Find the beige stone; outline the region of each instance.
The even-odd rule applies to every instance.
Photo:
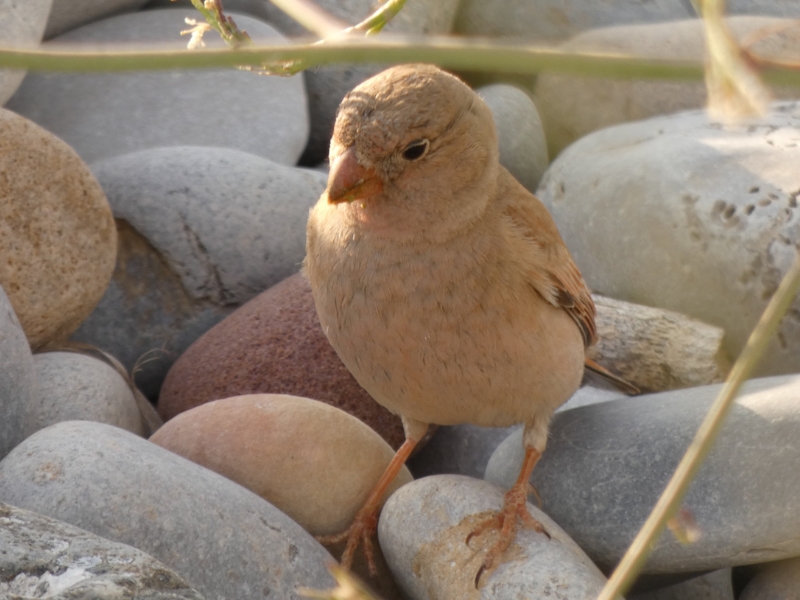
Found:
[[[321,402],[296,396],[272,394],[252,394],[213,401],[182,413],[168,422],[151,437],[151,441],[229,478],[258,494],[287,514],[313,535],[335,534],[347,528],[393,456],[393,451],[380,436],[353,416]],[[410,472],[404,467],[388,490],[387,496],[412,479]]]
[[[40,127],[8,110],[0,110],[0,257],[0,283],[6,292],[31,345],[35,349],[49,342],[64,340],[75,330],[100,300],[110,280],[115,263],[117,236],[111,210],[101,188],[87,167],[68,145]]]
[[[573,141],[593,131],[616,124],[703,107],[706,101],[705,85],[701,80],[692,82],[581,77],[543,73],[538,79],[535,88],[535,101],[543,122],[551,158],[555,156]],[[678,60],[703,58],[705,46],[702,23],[698,18],[664,23],[620,26],[597,29],[579,34],[559,47],[563,50],[623,54]],[[796,60],[800,57],[800,29],[793,20],[758,16],[739,16],[729,18],[727,22],[735,37],[743,42],[763,35],[749,49],[757,55],[764,58],[783,57]],[[787,87],[772,89],[776,98],[789,99],[800,97],[800,89]]]

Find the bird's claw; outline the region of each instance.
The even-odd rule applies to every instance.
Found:
[[[503,508],[494,516],[478,524],[466,538],[467,545],[473,537],[480,535],[490,529],[500,529],[500,538],[487,552],[475,578],[475,587],[477,588],[484,573],[492,571],[498,564],[502,556],[513,540],[520,525],[534,530],[545,535],[551,540],[550,535],[538,520],[531,516],[526,506],[528,486],[514,486],[506,493]]]
[[[370,573],[374,577],[378,576],[374,558],[374,549],[371,537],[376,533],[378,520],[376,511],[360,511],[349,528],[337,534],[315,537],[318,542],[326,546],[331,546],[347,540],[346,546],[340,560],[341,567],[351,570],[354,557],[359,544],[363,544],[363,549]]]

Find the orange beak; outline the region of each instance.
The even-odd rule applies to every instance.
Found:
[[[366,168],[358,163],[354,146],[352,146],[336,158],[331,166],[327,190],[328,202],[336,204],[342,202],[350,202],[367,198],[383,191],[383,184],[374,170]]]

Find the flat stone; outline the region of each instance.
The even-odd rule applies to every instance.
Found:
[[[48,39],[86,23],[116,14],[137,9],[146,4],[148,0],[52,0],[52,6],[44,35],[45,39]]]
[[[301,274],[295,274],[251,300],[196,340],[176,361],[165,378],[158,403],[158,411],[166,421],[183,412],[208,401],[240,395],[258,393],[288,394],[316,399],[341,409],[362,421],[376,431],[396,450],[404,440],[404,432],[399,418],[374,401],[356,381],[331,347],[320,326],[309,284]]]
[[[507,428],[490,428],[467,424],[439,427],[430,440],[408,463],[410,469],[416,478],[439,474],[458,474],[481,479],[484,475],[487,464],[493,452],[512,432],[520,428],[520,425]],[[581,387],[558,411],[620,398],[625,396],[619,392],[588,387]]]
[[[584,553],[552,519],[531,505],[527,506],[532,516],[542,523],[552,539],[531,529],[521,529],[504,557],[504,561],[492,572],[483,575],[479,590],[475,588],[474,580],[486,551],[496,540],[497,532],[489,531],[473,538],[468,546],[465,539],[476,525],[499,510],[503,501],[503,490],[483,481],[456,475],[441,475],[420,479],[401,488],[386,503],[379,522],[380,543],[391,569],[406,594],[416,600],[439,598],[489,599],[543,598],[552,596],[565,600],[594,600],[605,583],[605,578]]]
[[[318,172],[282,166],[257,156],[223,148],[177,147],[153,149],[98,162],[92,166],[110,201],[120,232],[117,266],[105,296],[72,339],[96,345],[119,359],[129,369],[150,358],[136,375],[137,384],[146,396],[154,399],[172,362],[198,337],[247,300],[298,270],[305,253],[305,224],[309,210],[324,189],[325,177]]]
[[[256,494],[215,473],[128,432],[109,425],[84,421],[59,422],[30,436],[0,463],[0,496],[6,502],[74,525],[111,540],[133,546],[160,560],[205,597],[223,600],[242,600],[292,597],[299,586],[325,589],[334,584],[324,565],[331,556],[300,526]]]
[[[555,156],[571,143],[591,132],[613,125],[691,109],[704,108],[707,96],[704,81],[645,80],[571,76],[566,74],[542,73],[536,80],[535,99],[543,121],[551,156]],[[623,25],[585,31],[560,45],[561,50],[579,52],[620,53],[657,59],[674,60],[702,59],[705,55],[705,35],[702,20],[693,18],[665,23]],[[739,41],[759,33],[774,30],[770,35],[764,35],[750,49],[758,56],[785,60],[800,59],[796,33],[792,26],[793,20],[762,16],[740,16],[727,18],[728,27]],[[798,87],[769,86],[776,97],[787,99],[800,97]],[[681,2],[672,2],[674,9],[681,10]]]
[[[465,0],[461,3],[455,25],[455,32],[462,34],[491,37],[509,37],[542,42],[551,42],[565,39],[583,30],[622,25],[667,22],[697,17],[690,3],[659,0],[644,2],[637,0],[608,0],[601,2],[590,0],[532,0],[522,3],[499,0]],[[782,0],[730,0],[725,6],[727,15],[746,14],[794,18],[800,17],[800,5]]]
[[[500,163],[521,183],[531,192],[535,191],[542,176],[548,165],[548,155],[547,144],[540,117],[536,107],[528,94],[520,88],[504,84],[495,84],[482,87],[476,90],[492,111],[497,129],[500,152]]]
[[[294,165],[305,146],[308,134],[308,109],[302,77],[286,78],[261,76],[231,68],[109,73],[31,73],[6,107],[32,120],[70,144],[85,161],[89,163],[149,148],[186,145],[227,147],[254,154],[282,164]],[[112,44],[116,47],[129,43],[184,49],[188,39],[178,34],[186,28],[185,17],[203,19],[196,10],[150,10],[111,17],[70,31],[45,44],[45,49],[67,45]],[[243,15],[233,15],[240,27],[246,30],[256,43],[276,43],[285,39],[267,24]],[[209,47],[225,47],[219,36],[208,34],[206,42]]]
[[[4,25],[0,34],[0,43],[5,47],[32,47],[38,45],[42,38],[50,11],[53,0],[27,0],[23,2],[5,2],[0,5],[0,19]],[[1,70],[0,75],[0,106],[4,105],[19,87],[26,74],[25,70]]]
[[[537,193],[554,218],[565,241],[591,290],[610,297],[675,311],[726,330],[723,348],[728,356],[737,356],[781,279],[795,258],[800,241],[797,166],[800,160],[799,103],[775,103],[769,115],[727,128],[710,121],[704,111],[693,111],[612,127],[586,136],[564,151],[550,166]],[[800,364],[800,299],[796,299],[757,370],[762,375],[799,372]]]
[[[552,421],[548,446],[531,479],[542,497],[545,509],[603,570],[612,568],[620,559],[657,500],[722,386],[718,384],[622,399],[561,412]],[[800,420],[800,375],[758,379],[747,382],[726,420],[724,428],[684,499],[683,507],[691,512],[701,532],[700,540],[684,546],[669,532],[663,533],[644,569],[644,574],[689,573],[786,558],[800,553],[800,480],[797,476],[800,447],[795,442]],[[496,449],[487,466],[486,480],[506,486],[517,478],[523,455],[521,432],[515,432]]]
[[[741,592],[738,600],[795,600],[800,597],[800,556],[789,559],[766,564],[760,566],[756,575]]]
[[[89,314],[102,297],[112,275],[117,241],[111,210],[101,188],[87,167],[67,144],[35,124],[7,110],[0,109],[0,172],[4,173],[0,186],[0,281],[7,294],[31,346],[36,349],[48,343],[64,341]]]
[[[56,598],[60,600],[122,600],[134,598],[145,600],[203,600],[201,596],[176,574],[154,558],[130,546],[113,542],[63,522],[26,510],[0,503],[0,574],[0,597],[11,599]]]
[[[626,595],[627,600],[734,600],[731,569],[727,568],[715,571],[678,583],[650,591]]]
[[[36,381],[33,358],[25,335],[8,298],[0,286],[0,351],[3,367],[0,371],[0,448],[0,459],[25,438],[26,431],[36,416],[33,411]]]
[[[34,356],[37,383],[36,390],[38,398],[35,408],[36,419],[28,435],[55,423],[72,420],[88,420],[116,426],[141,436],[146,435],[146,428],[132,391],[121,375],[107,363],[93,357],[73,352],[46,352]]]

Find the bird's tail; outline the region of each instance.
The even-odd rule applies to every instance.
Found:
[[[642,392],[634,385],[620,377],[612,373],[591,359],[587,357],[585,359],[585,368],[603,377],[615,385],[624,392],[630,395],[637,395]]]

